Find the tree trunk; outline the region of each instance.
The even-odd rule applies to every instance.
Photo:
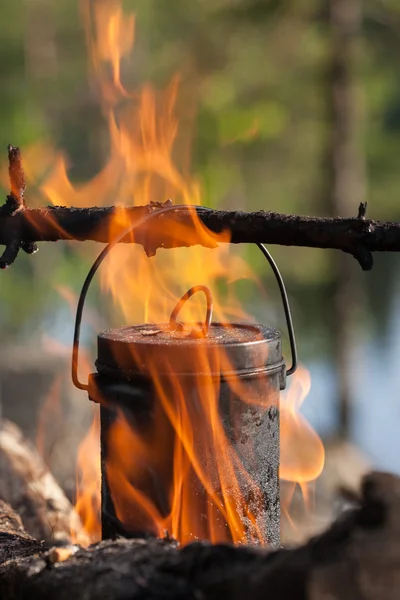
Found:
[[[357,50],[362,22],[362,0],[329,0],[329,24],[331,39],[331,50],[329,58],[328,79],[330,130],[330,138],[328,144],[328,187],[326,195],[328,212],[333,216],[338,215],[348,216],[356,214],[358,205],[365,200],[365,183],[363,159],[359,143],[361,113],[359,91],[357,87]],[[339,437],[347,438],[349,434],[351,401],[351,357],[353,345],[355,324],[361,308],[360,279],[358,271],[352,261],[344,255],[334,254],[332,258],[332,267],[334,274],[334,292],[330,297],[327,313],[330,317],[337,382],[339,407],[338,424]]]

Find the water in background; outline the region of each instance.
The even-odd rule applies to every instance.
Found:
[[[400,282],[394,294],[389,317],[389,326],[383,342],[378,346],[375,339],[364,342],[354,351],[351,367],[353,386],[353,397],[351,438],[354,443],[367,454],[376,468],[400,474],[400,337]],[[307,366],[311,372],[312,384],[310,394],[302,406],[302,412],[322,437],[331,436],[335,430],[337,414],[335,392],[335,374],[331,364],[326,360],[312,360]]]

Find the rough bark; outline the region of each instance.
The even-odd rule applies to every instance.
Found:
[[[19,515],[6,503],[0,499],[0,565],[8,561],[19,560],[23,558],[45,550],[45,546],[37,541],[27,533],[23,526]]]
[[[362,218],[319,218],[281,214],[261,211],[250,213],[239,211],[221,211],[195,207],[182,208],[157,204],[127,208],[116,207],[69,208],[65,207],[27,208],[13,215],[0,208],[0,244],[6,245],[6,252],[10,253],[14,244],[62,240],[93,241],[105,243],[121,235],[129,227],[137,227],[133,235],[127,235],[120,241],[141,244],[149,256],[154,255],[157,249],[197,245],[216,247],[219,242],[244,243],[259,243],[341,250],[354,256],[365,271],[371,269],[373,264],[372,253],[379,251],[400,251],[400,223],[380,222]],[[9,266],[13,260],[3,255],[3,267]],[[152,215],[145,224],[138,226],[139,222]],[[194,217],[201,225],[194,226]]]
[[[400,582],[400,478],[384,473],[372,473],[364,478],[358,506],[348,511],[325,532],[298,548],[269,552],[263,549],[197,543],[182,549],[177,548],[171,540],[122,540],[103,542],[87,549],[67,552],[66,559],[43,547],[21,531],[17,518],[0,505],[0,555],[4,559],[0,567],[0,595],[3,600],[16,600],[33,598],[66,600],[75,597],[89,600],[184,599],[218,600],[222,598],[260,600],[265,598],[302,600],[397,599]],[[16,523],[15,534],[8,524],[3,530],[3,522]],[[14,535],[17,541],[10,547],[10,537]]]
[[[27,532],[34,537],[41,540],[66,543],[71,542],[71,532],[83,543],[88,542],[79,517],[54,478],[45,465],[37,450],[25,439],[18,427],[6,420],[0,420],[0,498],[11,505],[18,513]]]

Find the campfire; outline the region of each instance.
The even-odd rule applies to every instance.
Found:
[[[378,599],[382,574],[380,558],[386,553],[388,577],[397,580],[400,486],[397,477],[376,472],[364,477],[360,492],[345,493],[351,508],[326,531],[297,549],[281,549],[282,518],[295,527],[290,504],[299,490],[308,508],[314,484],[324,469],[325,450],[320,438],[299,410],[311,387],[310,373],[299,365],[288,297],[280,272],[264,242],[339,249],[354,255],[365,270],[372,268],[372,251],[400,249],[398,224],[367,221],[365,204],[353,219],[316,219],[286,215],[216,211],[202,205],[201,184],[189,175],[188,148],[176,150],[179,128],[176,110],[179,94],[178,76],[161,93],[148,84],[135,91],[123,84],[121,61],[134,48],[135,18],[115,2],[83,3],[83,13],[93,77],[99,90],[110,137],[109,161],[92,180],[78,187],[71,184],[65,159],[58,155],[41,189],[51,207],[31,210],[25,200],[25,174],[19,147],[9,146],[10,193],[0,212],[0,242],[6,246],[0,266],[9,267],[22,249],[29,254],[37,252],[37,242],[90,239],[108,244],[95,259],[77,300],[67,291],[62,293],[77,310],[72,348],[72,380],[83,396],[94,404],[94,420],[78,451],[76,500],[73,507],[36,450],[10,422],[0,424],[0,466],[4,471],[5,492],[0,492],[0,591],[6,600],[33,597],[52,598],[56,587],[59,600],[78,594],[91,599],[110,598],[172,598],[264,598],[354,598],[376,583],[375,592],[361,597]],[[237,291],[243,282],[261,307],[267,307],[266,289],[233,243],[255,243],[272,270],[281,296],[288,337],[268,316],[260,324]],[[79,341],[86,297],[97,271],[103,302],[112,297],[111,328],[97,332],[97,358],[93,364]],[[33,177],[29,150],[25,167],[28,178]],[[44,449],[45,427],[40,426],[39,447]],[[59,375],[51,389],[52,399],[59,389]],[[116,206],[107,207],[110,197],[119,199]],[[379,554],[371,567],[373,552]]]
[[[183,544],[196,540],[280,545],[279,448],[279,391],[285,388],[286,375],[296,371],[295,343],[287,297],[279,271],[265,246],[259,245],[277,275],[287,317],[294,363],[288,371],[283,358],[279,331],[255,324],[234,295],[236,280],[252,280],[254,289],[262,289],[247,264],[227,246],[215,247],[231,240],[227,230],[213,236],[192,210],[188,223],[173,223],[167,232],[174,245],[181,245],[194,229],[205,247],[213,248],[211,261],[206,257],[211,251],[200,247],[170,251],[167,255],[153,258],[117,245],[121,239],[142,239],[148,255],[153,252],[144,232],[169,215],[198,203],[202,192],[194,180],[183,176],[172,156],[179,125],[174,113],[179,87],[176,77],[161,95],[147,85],[137,94],[125,89],[120,78],[120,58],[131,49],[134,38],[134,16],[123,14],[119,6],[104,4],[86,16],[92,63],[100,86],[112,142],[110,160],[99,175],[80,190],[73,190],[62,161],[43,188],[52,203],[79,206],[90,197],[102,198],[105,189],[124,200],[128,206],[150,203],[153,197],[173,197],[183,203],[178,207],[170,202],[160,205],[155,215],[146,215],[132,227],[128,213],[122,209],[108,221],[108,247],[99,256],[88,276],[78,306],[72,377],[77,387],[88,391],[89,398],[100,405],[101,455],[101,502],[91,491],[100,487],[89,480],[86,469],[95,474],[91,458],[80,454],[82,482],[79,487],[78,511],[90,524],[88,534],[100,531],[95,521],[101,504],[102,537],[155,535],[162,538],[166,533]],[[81,383],[77,374],[78,340],[83,305],[90,281],[104,259],[100,274],[103,293],[111,292],[116,309],[127,325],[98,334],[97,373],[90,375],[88,385]],[[324,452],[321,444],[316,452],[306,450],[314,432],[296,416],[284,420],[292,430],[300,430],[301,451],[291,442],[287,465],[281,464],[282,473],[290,473],[290,481],[305,484],[316,479],[322,469]],[[309,456],[290,470],[291,455]],[[223,283],[229,294],[220,292]]]
[[[168,323],[121,327],[104,332],[98,336],[97,374],[91,375],[87,386],[79,382],[76,370],[78,355],[78,334],[76,335],[73,377],[78,388],[88,389],[89,398],[101,405],[102,466],[102,537],[114,537],[118,534],[142,536],[147,534],[160,535],[167,531],[183,543],[196,539],[279,544],[280,519],[278,474],[279,458],[279,390],[285,387],[286,369],[282,358],[280,336],[276,330],[258,326],[212,322],[213,302],[211,291],[206,286],[195,286],[184,295],[171,313]],[[178,313],[195,292],[203,292],[207,302],[205,321],[200,323],[193,319],[190,325],[177,321]],[[76,332],[80,329],[81,310],[78,310]],[[294,361],[289,373],[295,371]],[[78,307],[83,307],[82,295]],[[285,307],[289,311],[284,292]]]

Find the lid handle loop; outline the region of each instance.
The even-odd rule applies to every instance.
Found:
[[[211,290],[207,286],[203,285],[196,285],[189,289],[181,298],[176,305],[172,312],[170,316],[169,324],[171,330],[177,330],[178,324],[176,320],[179,313],[186,301],[197,292],[201,291],[205,294],[207,303],[207,310],[206,314],[205,321],[201,329],[201,335],[205,337],[207,336],[211,323],[212,319],[213,307],[213,300]]]

